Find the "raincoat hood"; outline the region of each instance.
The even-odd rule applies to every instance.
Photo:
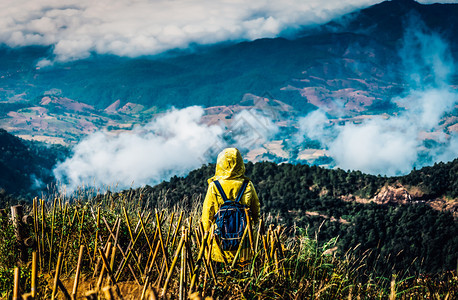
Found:
[[[215,180],[241,179],[248,179],[244,176],[245,172],[245,166],[241,154],[237,148],[226,148],[218,155],[217,160],[215,174],[213,177],[208,180],[208,184]]]

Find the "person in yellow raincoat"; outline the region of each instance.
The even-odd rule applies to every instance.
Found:
[[[215,175],[208,180],[208,187],[205,199],[203,204],[202,217],[202,222],[205,232],[209,231],[212,227],[215,215],[218,211],[220,207],[224,202],[214,182],[215,180],[219,181],[228,199],[235,199],[245,179],[249,179],[245,175],[245,166],[241,155],[238,149],[234,148],[226,148],[219,154],[217,159]],[[248,207],[250,211],[252,226],[259,221],[260,205],[258,197],[252,182],[250,180],[241,198],[240,202]],[[219,262],[224,262],[224,254],[227,262],[231,263],[238,250],[227,251],[222,252],[215,239],[212,246],[212,260]],[[244,246],[240,254],[239,260],[243,262],[251,257],[249,250],[244,242]]]

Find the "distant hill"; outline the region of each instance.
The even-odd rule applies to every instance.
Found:
[[[3,99],[17,99],[34,100],[52,89],[58,95],[104,109],[120,98],[122,106],[128,102],[137,103],[149,107],[165,108],[170,106],[181,107],[192,105],[214,106],[238,103],[246,93],[262,96],[265,92],[301,111],[308,111],[312,107],[304,95],[297,90],[305,86],[323,89],[322,93],[329,97],[336,96],[335,91],[344,88],[351,89],[354,93],[341,96],[356,103],[350,112],[379,108],[383,104],[377,103],[405,89],[398,53],[399,43],[408,25],[409,18],[414,14],[432,30],[440,33],[450,44],[454,57],[458,58],[457,22],[458,4],[445,4],[423,5],[409,0],[387,1],[345,16],[319,27],[310,28],[293,38],[262,39],[249,42],[200,48],[193,53],[178,53],[132,59],[109,56],[94,56],[90,59],[56,65],[50,68],[39,69],[35,67],[37,60],[49,56],[49,48],[32,47],[16,49],[0,48],[2,77],[0,81],[0,94]],[[367,98],[374,99],[375,103],[364,101],[360,106],[359,101]],[[359,90],[363,96],[354,98]]]
[[[331,28],[335,25],[334,30],[339,31],[346,31],[370,35],[375,39],[384,43],[394,46],[398,46],[396,43],[403,37],[404,31],[411,21],[420,20],[430,29],[440,34],[449,41],[453,52],[457,55],[458,47],[458,43],[454,37],[458,35],[458,23],[456,19],[458,12],[458,5],[454,4],[434,4],[424,5],[412,0],[394,0],[392,1],[386,1],[344,16],[339,20],[335,20],[326,25]]]

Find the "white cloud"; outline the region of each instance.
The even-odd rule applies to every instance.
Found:
[[[344,169],[355,169],[374,174],[397,175],[408,173],[414,166],[420,167],[424,165],[439,161],[447,161],[458,157],[458,138],[456,134],[447,134],[441,130],[440,122],[446,113],[452,113],[458,103],[458,91],[450,87],[447,82],[450,75],[454,73],[455,65],[446,43],[436,34],[427,32],[419,20],[414,25],[417,30],[408,30],[405,37],[405,42],[400,52],[404,60],[407,75],[406,82],[413,88],[406,97],[392,99],[396,103],[406,109],[388,118],[375,117],[358,125],[347,123],[342,126],[325,126],[329,121],[323,112],[318,110],[299,120],[299,142],[305,136],[318,141],[325,147],[338,166]],[[437,144],[427,149],[423,144],[422,135],[433,133]]]
[[[299,119],[298,124],[300,134],[295,136],[296,142],[300,144],[304,141],[304,136],[314,140],[319,140],[323,145],[327,144],[329,140],[333,138],[332,131],[329,130],[330,122],[324,111],[318,109],[308,114],[307,117],[301,118]]]
[[[142,127],[137,127],[131,132],[127,132],[114,135],[106,131],[102,131],[89,135],[73,149],[73,155],[55,168],[54,172],[57,179],[67,185],[67,191],[72,191],[79,186],[113,187],[126,188],[132,185],[138,186],[148,184],[156,184],[172,175],[184,175],[191,170],[200,167],[203,163],[201,159],[206,151],[220,139],[223,129],[219,126],[208,126],[199,123],[204,111],[201,107],[194,106],[179,110],[173,110],[161,116]]]
[[[228,146],[249,150],[253,149],[268,141],[274,136],[278,129],[269,118],[254,110],[243,111],[236,115],[232,124],[229,128],[225,128],[223,124],[209,126],[200,122],[204,112],[203,107],[194,106],[179,110],[174,109],[158,117],[144,126],[137,126],[131,131],[118,134],[102,131],[89,135],[73,148],[73,154],[63,162],[57,165],[54,171],[56,179],[65,185],[67,191],[71,192],[82,186],[121,188],[135,187],[147,184],[153,185],[168,179],[173,175],[182,176],[206,163],[211,162],[212,154],[219,151]],[[229,134],[232,140],[226,140]]]
[[[389,119],[375,118],[360,125],[356,125],[350,124],[337,129],[338,134],[335,140],[331,141],[328,145],[329,149],[329,153],[335,160],[338,166],[344,169],[354,169],[369,173],[376,174],[397,175],[409,172],[414,164],[417,160],[418,150],[421,143],[418,139],[417,127],[413,127],[408,118],[398,118],[394,117]]]
[[[145,0],[37,0],[33,1],[23,0],[5,0],[0,3],[0,42],[13,47],[29,45],[53,45],[56,59],[62,61],[81,59],[89,56],[91,52],[104,53],[131,57],[155,54],[174,48],[187,48],[191,43],[208,44],[229,40],[250,40],[266,37],[275,37],[284,30],[314,23],[325,22],[336,16],[381,1],[367,0],[328,1],[310,0],[294,0],[278,1],[256,0],[251,1],[233,0],[157,0],[153,1]]]

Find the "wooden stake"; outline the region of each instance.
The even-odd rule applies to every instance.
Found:
[[[100,205],[97,210],[97,220],[96,224],[97,228],[96,227],[95,243],[93,257],[94,257],[93,259],[95,260],[95,255],[96,257],[98,247],[97,246],[99,233],[100,227]]]
[[[62,260],[62,252],[59,252],[58,257],[58,259],[56,267],[54,280],[53,289],[51,297],[52,300],[54,300],[56,296],[57,292],[58,285],[60,273],[61,272]]]
[[[84,246],[82,245],[81,245],[79,250],[79,254],[78,259],[76,272],[74,282],[72,293],[72,299],[75,300],[76,300],[78,287],[80,274],[81,270],[82,262],[82,258],[84,250]]]
[[[179,300],[184,300],[185,295],[185,291],[184,293],[186,282],[185,284],[186,270],[186,237],[187,229],[185,229],[183,233],[183,234],[185,238],[184,244],[181,250],[181,261],[180,276],[179,295]]]
[[[104,263],[103,263],[101,272],[99,276],[99,278],[97,282],[96,289],[99,290],[100,290],[103,280],[103,278],[105,274],[106,268]],[[111,244],[112,243],[108,242],[106,248],[105,257],[108,257],[111,250]],[[98,250],[100,251],[98,252],[103,253],[101,249]],[[102,254],[101,256],[100,254],[101,259],[103,258]]]
[[[18,263],[23,264],[27,263],[28,259],[28,252],[26,246],[24,245],[24,241],[26,237],[26,235],[24,225],[22,221],[23,217],[23,206],[21,205],[11,206],[11,212],[16,239],[17,243],[17,247],[20,252],[20,255]]]
[[[174,258],[171,265],[169,270],[168,275],[164,284],[163,290],[162,291],[161,296],[162,298],[165,294],[166,293],[169,282],[172,276],[173,270],[179,257],[179,255],[181,251],[181,249],[184,243],[185,238],[184,234],[183,234],[179,243],[177,249],[175,253]]]
[[[31,284],[31,296],[35,299],[37,295],[37,277],[38,273],[37,266],[37,253],[35,250],[32,254],[32,265]]]
[[[168,262],[168,257],[166,249],[165,251],[165,246],[163,242],[162,234],[161,230],[159,217],[156,211],[156,218],[158,226],[158,233],[161,244],[162,252],[163,252],[166,269],[168,271],[169,271]]]
[[[14,281],[13,296],[13,300],[20,300],[21,297],[20,292],[20,271],[19,267],[15,267],[14,272]]]
[[[196,281],[199,275],[199,273],[201,266],[203,260],[205,260],[204,256],[204,252],[207,242],[209,234],[210,233],[206,232],[202,241],[198,255],[193,274],[191,280],[191,282],[189,290],[190,295],[193,291],[194,286],[196,285]]]
[[[253,240],[252,233],[251,220],[249,212],[249,208],[245,208],[245,216],[246,216],[248,232],[250,245],[251,252],[254,254]]]
[[[109,268],[109,263],[107,257],[109,253],[109,251],[107,251],[107,255],[105,255],[101,249],[99,249],[100,257],[101,255],[104,266],[104,270],[106,270],[111,280],[115,287],[116,292],[118,297],[122,299],[123,298],[120,291],[119,287],[112,271],[110,267]],[[111,249],[111,245],[107,248],[110,249]]]
[[[179,229],[181,225],[183,214],[183,210],[180,214],[179,220],[178,221],[177,226],[172,238],[172,243],[170,248],[173,249],[173,248],[175,244]]]
[[[258,251],[259,242],[262,234],[263,220],[264,219],[260,219],[257,233],[255,245],[255,253],[259,252]]]
[[[244,241],[248,231],[248,227],[247,225],[243,234],[237,251],[232,262],[231,268],[234,269],[237,261],[240,255],[241,250],[243,246]]]

